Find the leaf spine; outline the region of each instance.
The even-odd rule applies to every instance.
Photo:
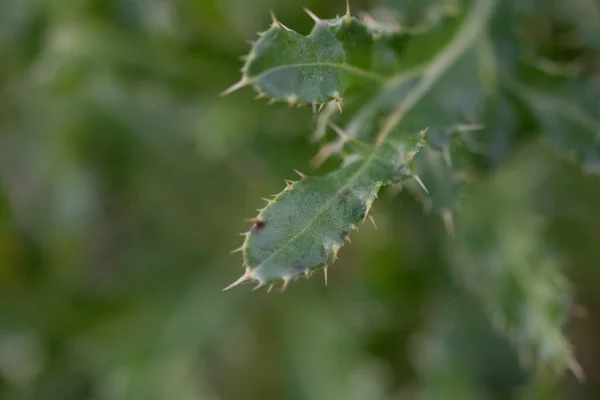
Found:
[[[415,179],[415,180],[428,195],[429,193],[429,192],[427,188],[418,175],[413,175],[413,179]]]
[[[298,102],[298,97],[294,94],[291,95],[286,98],[286,99],[290,107],[291,107],[297,104]]]
[[[272,21],[272,27],[277,28],[281,27],[280,26],[275,14],[273,10],[273,9],[270,10],[270,14]]]
[[[376,230],[378,229],[373,216],[369,214],[368,216],[371,222]]]
[[[346,0],[346,10],[344,18],[344,22],[348,25],[351,21],[352,16],[351,18],[350,4],[349,0]]]
[[[274,28],[282,28],[288,31],[290,31],[292,30],[279,21],[277,19],[273,10],[271,8],[270,13],[272,21],[272,25],[270,25]]]
[[[250,83],[250,81],[247,77],[243,76],[240,80],[219,94],[219,96],[223,97],[228,95],[246,86]]]
[[[283,278],[283,282],[280,291],[281,293],[285,292],[289,283],[291,279],[289,276],[287,276]]]
[[[241,246],[231,251],[230,254],[234,254],[240,252],[242,252],[244,249],[245,248],[244,245]]]
[[[307,175],[304,174],[296,169],[294,169],[294,173],[295,171],[301,178],[301,180],[305,180],[307,179]]]
[[[338,109],[340,112],[341,113],[343,112],[342,107],[342,98],[336,91],[336,94],[334,94],[335,101]]]
[[[238,279],[231,284],[224,288],[223,291],[226,291],[241,284],[245,282],[253,279],[252,276],[251,270],[247,267],[243,275]]]
[[[317,24],[320,24],[324,22],[312,12],[312,11],[305,7],[303,7],[304,12]]]

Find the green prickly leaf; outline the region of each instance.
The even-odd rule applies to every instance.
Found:
[[[333,262],[339,249],[345,242],[348,236],[366,216],[381,186],[402,181],[412,176],[411,165],[414,156],[424,144],[423,132],[403,135],[402,139],[388,140],[374,147],[354,143],[356,152],[346,159],[342,167],[324,176],[306,178],[289,185],[268,204],[256,217],[242,248],[246,270],[242,280],[256,280],[260,285],[282,279],[285,283],[301,274],[308,274],[320,267],[325,267]]]
[[[568,316],[572,294],[566,278],[560,271],[557,259],[544,239],[545,220],[535,211],[533,195],[541,185],[552,177],[552,167],[546,162],[526,153],[509,166],[502,169],[485,181],[471,187],[457,216],[460,227],[447,249],[457,276],[480,301],[496,328],[505,333],[515,345],[524,363],[540,362],[549,364],[559,370],[570,368],[576,376],[581,377],[582,373],[573,356],[572,349],[562,331]],[[527,173],[527,183],[523,182],[520,177]]]
[[[261,94],[293,104],[340,102],[343,95],[346,113],[339,115],[333,103],[317,118],[316,141],[325,137],[328,124],[341,137],[324,145],[320,158],[338,154],[345,161],[340,168],[324,176],[304,179],[289,185],[258,213],[242,247],[245,273],[228,288],[253,280],[260,286],[282,280],[284,289],[290,280],[331,264],[347,237],[367,215],[380,187],[420,176],[430,191],[421,200],[443,216],[450,234],[455,234],[451,215],[459,197],[476,196],[480,201],[460,203],[455,238],[450,255],[458,275],[479,298],[492,320],[515,342],[517,348],[526,356],[530,354],[559,367],[574,366],[570,348],[560,332],[568,299],[560,295],[569,289],[539,236],[544,227],[524,201],[502,194],[509,185],[502,180],[479,191],[465,189],[465,174],[476,158],[471,147],[455,133],[485,124],[492,125],[481,142],[515,144],[522,126],[515,121],[525,108],[555,147],[575,153],[589,169],[598,164],[597,89],[586,92],[565,77],[555,80],[525,78],[527,84],[522,86],[517,51],[503,56],[505,37],[497,41],[494,26],[507,23],[504,18],[512,0],[457,0],[457,18],[450,22],[437,18],[433,29],[420,34],[404,34],[389,24],[365,23],[349,16],[324,21],[312,15],[317,25],[307,37],[293,31],[276,21],[260,38],[246,59],[242,80],[225,93],[250,84]],[[427,1],[441,16],[452,1]],[[486,154],[486,164],[494,164],[506,154]],[[431,139],[427,144],[415,133],[430,128]],[[500,194],[486,198],[486,190]],[[532,316],[539,319],[531,327]],[[330,123],[335,120],[344,130]],[[374,32],[385,25],[382,33]],[[505,203],[492,207],[499,200]]]
[[[440,214],[444,221],[448,233],[452,235],[454,231],[453,216],[453,211],[465,187],[472,178],[471,174],[472,164],[472,153],[463,134],[465,134],[470,130],[480,129],[480,126],[458,126],[454,132],[448,133],[442,130],[428,129],[429,144],[415,157],[414,164],[415,173],[426,183],[428,191],[426,194],[417,184],[409,186],[416,195],[420,197],[426,209]]]
[[[351,84],[355,78],[364,79],[376,84],[380,83],[386,78],[374,71],[372,62],[375,49],[373,35],[358,19],[347,16],[330,20],[318,20],[309,35],[305,36],[287,28],[276,20],[268,30],[262,33],[249,54],[242,69],[243,75],[242,81],[253,86],[259,93],[263,93],[275,99],[301,104],[312,103],[323,103],[333,100],[340,100],[345,88]]]
[[[426,35],[440,40],[439,33],[444,31],[450,40],[443,41],[444,45],[437,48],[426,66],[401,73],[377,96],[367,101],[345,124],[345,130],[350,137],[370,143],[377,139],[378,129],[398,104],[398,99],[409,99],[423,87],[427,88],[396,124],[397,131],[411,131],[428,127],[429,144],[414,159],[415,174],[424,182],[425,192],[422,185],[412,184],[408,185],[424,203],[427,209],[434,210],[442,215],[448,231],[452,231],[452,211],[463,186],[472,151],[456,133],[466,134],[470,131],[484,129],[479,123],[489,97],[485,93],[482,74],[479,73],[480,50],[465,40],[465,32],[477,32],[468,18],[459,27],[452,23],[438,27]],[[317,162],[330,155],[344,153],[344,138],[326,144],[317,157]],[[324,120],[334,118],[331,114],[325,112],[319,123],[316,138],[323,137]],[[433,70],[438,71],[437,79],[429,83],[427,75]],[[451,61],[444,55],[451,55]]]
[[[266,96],[293,104],[321,104],[331,101],[340,102],[345,92],[360,88],[381,88],[392,74],[400,68],[398,54],[402,52],[412,35],[407,32],[397,32],[384,34],[378,29],[370,27],[365,23],[347,13],[345,16],[331,19],[320,19],[307,10],[310,16],[315,20],[315,25],[309,35],[305,36],[288,28],[274,18],[273,24],[265,31],[259,34],[260,38],[254,43],[242,69],[242,79],[223,93],[227,94],[244,86],[251,85],[262,96]]]
[[[413,171],[413,157],[424,144],[419,134],[408,135],[407,132],[423,132],[429,125],[454,126],[464,119],[466,109],[472,110],[479,100],[481,90],[471,84],[468,97],[459,83],[464,79],[470,83],[478,78],[471,68],[466,68],[472,60],[474,46],[493,10],[494,0],[479,0],[452,33],[442,46],[437,46],[435,51],[422,67],[403,72],[391,79],[380,92],[360,110],[358,120],[364,131],[359,135],[350,135],[336,128],[343,141],[344,164],[340,169],[320,178],[314,178],[294,184],[275,197],[259,215],[240,249],[244,255],[245,274],[228,288],[250,280],[258,281],[259,287],[280,278],[286,284],[293,278],[329,264],[344,241],[343,232],[349,233],[365,216],[380,186],[413,177],[418,180]],[[352,207],[337,204],[336,200],[346,190],[350,191]],[[464,96],[449,107],[443,104],[458,93]],[[454,82],[449,76],[460,76],[461,81]],[[284,28],[278,27],[278,32],[289,32]]]
[[[508,0],[500,4],[501,11],[495,22],[493,40],[497,51],[495,63],[502,74],[501,84],[517,101],[518,106],[533,119],[534,126],[526,126],[528,130],[538,134],[560,154],[576,160],[586,172],[600,174],[600,119],[598,113],[600,102],[600,89],[596,64],[600,34],[600,6],[596,0],[576,0],[568,8],[561,2],[545,2],[541,0]],[[509,22],[521,26],[521,35],[515,30],[502,29]],[[540,25],[549,27],[548,31],[540,30]],[[493,137],[497,140],[501,135],[495,131]]]
[[[387,117],[403,102],[410,104],[410,112],[405,112],[395,125],[399,131],[410,131],[432,128],[448,133],[447,140],[457,125],[471,126],[480,125],[485,104],[488,100],[484,89],[486,76],[480,73],[480,56],[475,38],[482,33],[482,24],[489,16],[486,7],[487,0],[483,2],[461,18],[449,19],[425,32],[411,36],[410,43],[401,55],[400,63],[403,68],[378,91],[364,95],[350,111],[341,115],[331,112],[324,112],[320,115],[314,137],[318,139],[324,138],[326,122],[333,120],[345,130],[350,137],[370,143],[376,139]],[[317,158],[317,162],[331,155],[343,153],[343,140],[335,138],[333,142],[326,143]],[[416,102],[412,102],[415,93],[419,94]]]
[[[516,95],[522,100],[531,111],[537,122],[540,132],[554,148],[563,154],[578,160],[585,170],[600,175],[600,119],[597,114],[600,106],[600,96],[597,87],[591,82],[587,84],[580,79],[551,76],[537,69],[529,68],[522,71],[522,75],[527,77],[527,84],[519,83],[514,83],[511,87]]]

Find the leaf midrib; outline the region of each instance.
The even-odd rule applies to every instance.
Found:
[[[329,67],[341,69],[359,76],[376,81],[381,84],[383,84],[389,79],[385,76],[356,67],[345,63],[321,62],[312,62],[308,63],[287,64],[271,67],[257,75],[248,77],[251,81],[255,81],[274,72],[289,69],[308,67]]]

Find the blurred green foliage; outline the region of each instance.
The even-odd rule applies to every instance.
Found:
[[[220,290],[240,273],[239,257],[230,255],[255,208],[264,206],[260,196],[278,192],[296,167],[312,175],[333,168],[331,163],[316,171],[303,169],[318,149],[309,142],[317,123],[309,111],[255,101],[250,90],[222,99],[216,95],[238,77],[246,42],[269,25],[269,7],[290,27],[307,34],[313,22],[299,10],[304,6],[325,17],[344,13],[343,1],[289,0],[0,0],[0,398],[5,399],[468,399],[595,399],[600,393],[600,321],[599,180],[562,156],[563,137],[555,134],[552,147],[539,143],[532,130],[557,127],[559,114],[549,96],[525,97],[540,107],[537,116],[504,110],[488,128],[494,131],[509,127],[520,135],[485,135],[489,176],[473,189],[465,220],[473,222],[452,242],[438,215],[425,213],[419,199],[408,191],[385,190],[373,210],[378,230],[365,223],[330,271],[328,288],[317,277],[291,285],[284,294]],[[540,276],[531,278],[532,289],[554,286],[545,279],[547,270],[560,265],[576,294],[565,332],[588,379],[582,382],[547,369],[523,369],[510,341],[497,333],[479,299],[461,283],[460,272],[475,271],[485,283],[493,273],[494,260],[508,255],[515,272],[539,258]],[[545,68],[585,76],[585,97],[572,100],[598,111],[599,5],[596,0],[529,0],[501,10],[504,14],[526,12],[528,32],[516,34],[510,22],[493,26],[503,38],[501,63],[510,64],[528,51],[543,56]],[[383,16],[381,5],[403,8],[404,1],[352,2],[352,8]],[[396,15],[404,24],[428,14],[409,0],[410,12]],[[586,141],[576,152],[594,168],[598,160]],[[502,231],[513,239],[500,248],[485,240]],[[482,249],[476,259],[460,257],[462,247]],[[515,40],[527,50],[515,54]],[[569,88],[561,87],[561,98],[569,98]],[[526,303],[535,309],[536,296]]]

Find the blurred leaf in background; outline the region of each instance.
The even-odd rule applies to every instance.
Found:
[[[0,399],[65,399],[188,399],[596,399],[600,393],[600,323],[599,180],[556,153],[566,141],[556,126],[585,131],[572,157],[584,160],[587,171],[598,167],[593,138],[554,98],[567,99],[598,119],[599,3],[593,0],[504,0],[491,31],[503,56],[497,63],[529,74],[519,60],[529,54],[544,54],[544,68],[562,74],[575,68],[586,77],[585,98],[572,98],[570,88],[524,78],[538,87],[514,85],[495,106],[490,136],[475,135],[478,145],[491,153],[486,179],[470,187],[471,201],[458,212],[466,225],[450,240],[439,215],[426,213],[415,194],[385,189],[373,210],[378,229],[365,223],[330,271],[328,288],[319,276],[290,286],[285,294],[222,290],[241,270],[239,257],[228,253],[241,244],[239,235],[266,194],[277,193],[296,168],[314,176],[332,167],[333,162],[313,171],[308,164],[318,150],[309,139],[319,123],[309,110],[256,101],[250,90],[222,99],[216,95],[238,78],[248,41],[270,25],[270,7],[285,24],[306,35],[313,23],[301,10],[305,6],[323,18],[343,14],[345,6],[340,0],[0,0]],[[497,333],[486,312],[513,306],[479,298],[460,284],[462,272],[478,278],[476,285],[493,285],[494,267],[506,261],[516,273],[494,289],[512,291],[521,271],[534,264],[536,275],[523,283],[544,289],[564,284],[546,279],[545,273],[560,264],[565,284],[568,280],[578,308],[568,309],[567,336],[587,377],[581,384],[572,375],[524,368],[509,339]],[[432,23],[456,11],[451,1],[387,1],[352,1],[352,8],[389,22],[411,26],[425,19]],[[546,145],[529,136],[541,126],[551,133]],[[526,319],[515,318],[513,328],[531,335]],[[517,32],[511,21],[524,17],[528,32]],[[512,292],[533,309],[537,299]],[[522,111],[526,102],[535,104],[535,116]],[[517,153],[515,143],[528,144]]]

